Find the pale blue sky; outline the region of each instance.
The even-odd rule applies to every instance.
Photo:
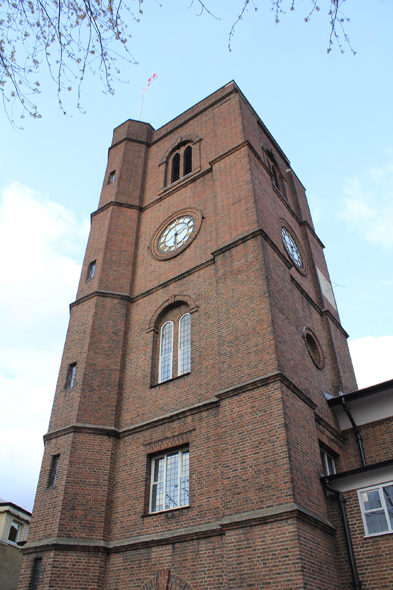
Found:
[[[393,6],[389,0],[347,0],[346,14],[352,18],[347,30],[358,55],[353,56],[347,47],[343,56],[337,47],[327,56],[329,32],[326,0],[321,1],[321,11],[307,24],[303,21],[309,1],[297,2],[297,9],[282,16],[280,24],[275,26],[269,0],[254,0],[259,12],[250,9],[236,30],[231,53],[227,51],[228,34],[243,1],[207,0],[212,12],[222,17],[219,21],[205,14],[197,18],[197,4],[162,0],[163,5],[146,0],[140,24],[130,23],[130,48],[139,65],[121,67],[126,84],[118,84],[115,97],[103,95],[98,76],[87,78],[81,102],[88,113],[82,115],[70,104],[70,117],[64,117],[57,106],[55,89],[44,74],[42,80],[43,93],[38,102],[43,120],[24,119],[24,132],[13,129],[4,116],[0,115],[1,141],[0,150],[0,239],[3,270],[0,287],[0,300],[3,311],[0,346],[0,374],[2,421],[0,470],[1,476],[0,495],[31,510],[43,448],[42,436],[46,431],[68,319],[68,304],[74,299],[87,237],[90,213],[97,208],[113,128],[129,118],[137,118],[142,89],[154,71],[159,76],[145,94],[142,118],[158,128],[229,81],[234,79],[291,161],[292,166],[307,190],[317,233],[326,246],[325,252],[335,292],[343,326],[349,333],[360,386],[392,378],[393,331],[391,305],[393,298],[393,123],[392,36]]]

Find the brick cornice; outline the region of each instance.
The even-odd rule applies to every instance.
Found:
[[[281,382],[311,408],[314,410],[317,406],[314,402],[291,381],[283,374],[279,371],[276,371],[255,379],[232,386],[228,388],[222,389],[217,393],[216,397],[220,400],[224,399],[245,393],[245,392],[260,388],[273,383]]]
[[[280,250],[269,236],[261,227],[240,237],[212,252],[212,258],[204,261],[197,265],[137,295],[133,296],[127,294],[101,290],[97,290],[76,300],[70,304],[70,309],[95,297],[104,297],[124,300],[133,303],[151,294],[187,277],[200,270],[215,263],[215,258],[225,252],[238,246],[239,245],[257,237],[261,236],[265,241],[274,251],[289,270],[293,265],[290,261]],[[317,310],[321,310],[317,305]],[[291,277],[294,282],[296,280]]]
[[[48,432],[44,437],[44,442],[73,433],[83,433],[120,438],[153,428],[194,414],[210,410],[219,406],[221,400],[263,387],[272,383],[281,382],[296,395],[307,405],[314,410],[317,406],[313,401],[282,373],[277,371],[256,379],[241,383],[219,391],[215,397],[169,413],[150,420],[139,423],[123,428],[118,428],[111,426],[80,423],[74,423],[58,429]],[[165,387],[169,382],[165,382],[159,386]]]
[[[263,238],[274,251],[280,258],[288,268],[292,268],[293,264],[289,260],[280,250],[273,241],[270,237],[262,228],[258,228],[234,240],[212,252],[212,256],[216,257],[237,246],[249,240],[262,235]]]
[[[172,284],[185,278],[214,263],[214,259],[209,259],[167,280],[133,297],[133,296],[126,294],[100,290],[97,290],[76,300],[70,304],[70,309],[95,297],[104,297],[124,300],[133,303]]]
[[[143,211],[141,206],[135,205],[123,202],[117,201],[112,200],[107,203],[92,213],[91,214],[91,219],[95,216],[104,211],[112,207],[118,207],[132,209],[136,210],[139,212]]]
[[[138,144],[146,146],[146,147],[150,147],[151,143],[150,143],[146,141],[128,137],[124,137],[117,142],[111,145],[108,149],[109,154],[110,150],[116,147],[125,142],[137,143]]]
[[[187,416],[206,411],[218,406],[220,403],[216,396],[209,399],[175,411],[159,416],[156,418],[123,428],[118,428],[109,426],[78,423],[74,423],[62,428],[57,429],[47,433],[44,437],[45,442],[52,439],[72,433],[79,432],[94,434],[101,436],[111,436],[116,438],[120,438],[131,435],[135,433],[157,427],[157,426],[183,418]]]
[[[100,541],[93,539],[85,539],[56,537],[43,540],[37,543],[28,542],[23,550],[25,554],[56,550],[103,551],[110,553],[114,553],[130,551],[182,542],[188,542],[208,537],[225,535],[227,531],[254,526],[258,526],[286,520],[299,520],[318,528],[329,534],[334,535],[336,530],[328,521],[318,515],[311,512],[295,503],[291,503],[224,517],[222,520],[202,525],[169,531],[159,532],[148,535],[143,535],[110,542]],[[160,519],[160,512],[151,516]]]

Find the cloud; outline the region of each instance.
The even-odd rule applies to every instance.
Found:
[[[389,161],[378,168],[371,168],[360,181],[357,175],[348,180],[344,188],[345,197],[342,208],[338,217],[346,222],[350,230],[355,231],[362,237],[369,242],[382,245],[387,251],[393,247],[393,153],[388,150]]]
[[[0,304],[2,311],[0,346],[0,403],[2,418],[2,427],[0,431],[0,469],[1,477],[0,496],[31,510],[43,451],[42,437],[47,428],[68,320],[68,304],[74,299],[81,268],[80,261],[86,241],[89,225],[88,220],[78,221],[72,212],[60,205],[39,195],[21,184],[13,183],[2,192],[0,203],[0,248],[3,255],[2,268],[0,275]]]
[[[393,336],[387,336],[375,337],[369,336],[349,341],[349,347],[358,383],[359,388],[362,388],[392,379],[393,379],[393,367],[392,363],[393,353]]]

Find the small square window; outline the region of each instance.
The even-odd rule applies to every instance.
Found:
[[[55,487],[56,482],[57,478],[59,463],[60,455],[54,455],[52,457],[49,476],[48,483],[48,488],[52,488]]]
[[[20,533],[22,526],[21,524],[13,520],[11,524],[9,533],[8,537],[8,541],[12,542],[13,543],[17,543],[19,539]]]
[[[92,279],[95,275],[96,265],[96,260],[95,260],[91,262],[90,263],[88,267],[86,279],[88,281]]]
[[[322,471],[323,475],[327,476],[332,475],[336,473],[335,462],[333,456],[328,453],[324,450],[320,449],[321,460],[322,464]]]
[[[33,574],[31,588],[33,590],[37,590],[38,588],[41,569],[42,563],[42,559],[35,559],[34,564]]]
[[[74,387],[75,380],[76,374],[76,363],[73,363],[69,365],[66,384],[66,389],[69,389]]]
[[[116,178],[116,171],[112,171],[109,175],[108,180],[108,184],[110,184],[114,182]]]
[[[151,472],[151,485],[150,512],[153,513],[177,508],[189,505],[189,452],[188,448],[182,449],[157,456],[152,459]]]
[[[358,492],[359,499],[366,536],[370,536],[384,534],[393,532],[393,482],[387,484],[381,485],[366,489],[360,490]]]

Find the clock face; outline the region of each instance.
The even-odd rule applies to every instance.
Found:
[[[158,249],[163,253],[170,253],[174,252],[184,245],[189,239],[194,231],[195,221],[193,217],[189,215],[184,215],[178,217],[170,222],[161,233],[158,239]]]
[[[302,256],[298,247],[294,239],[288,229],[282,226],[282,236],[285,247],[290,257],[293,262],[299,269],[303,269],[304,265]]]

